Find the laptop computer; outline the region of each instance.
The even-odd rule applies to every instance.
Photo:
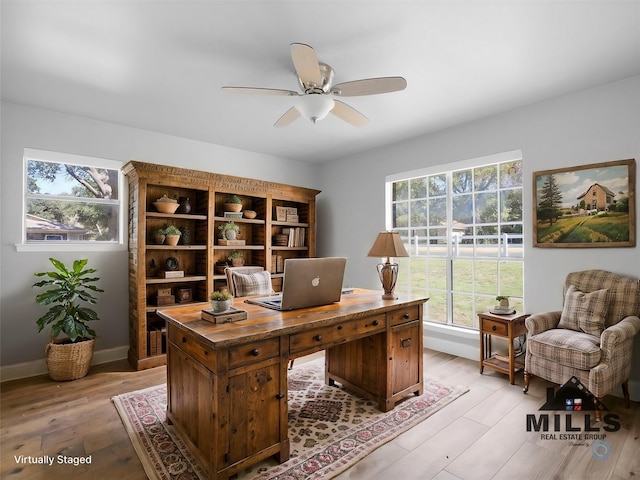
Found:
[[[346,261],[345,257],[326,257],[322,258],[306,258],[286,259],[284,263],[284,276],[281,294],[247,299],[246,302],[277,310],[291,310],[314,306],[326,305],[331,303],[340,301]]]

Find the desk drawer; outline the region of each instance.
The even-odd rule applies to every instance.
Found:
[[[298,353],[310,349],[320,350],[358,337],[384,331],[386,326],[385,315],[378,315],[345,322],[326,327],[319,328],[296,334],[291,335],[290,340],[290,349],[291,353]]]
[[[420,319],[420,313],[419,306],[415,306],[413,307],[408,307],[394,311],[389,313],[390,325],[393,326],[405,323],[416,320]]]
[[[490,334],[506,336],[508,335],[508,328],[507,324],[501,322],[483,318],[482,323],[482,332]]]
[[[170,325],[168,327],[168,335],[169,341],[176,345],[179,349],[183,351],[212,371],[216,371],[216,355],[212,350],[196,339],[196,338],[192,333],[184,331]]]
[[[229,368],[231,369],[279,356],[280,352],[280,338],[273,338],[249,343],[233,347],[229,349]]]

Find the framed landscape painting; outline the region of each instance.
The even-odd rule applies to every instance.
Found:
[[[567,168],[534,172],[533,177],[534,205],[533,210],[534,234],[534,247],[565,248],[604,247],[635,247],[635,160],[631,159]]]

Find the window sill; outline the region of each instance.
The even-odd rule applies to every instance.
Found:
[[[18,252],[106,252],[127,251],[127,245],[120,243],[99,244],[93,243],[81,244],[83,243],[55,243],[32,244],[15,244],[16,250]]]

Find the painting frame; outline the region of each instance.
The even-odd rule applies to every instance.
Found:
[[[533,246],[545,248],[581,248],[636,247],[635,220],[635,158],[577,166],[533,172]]]

